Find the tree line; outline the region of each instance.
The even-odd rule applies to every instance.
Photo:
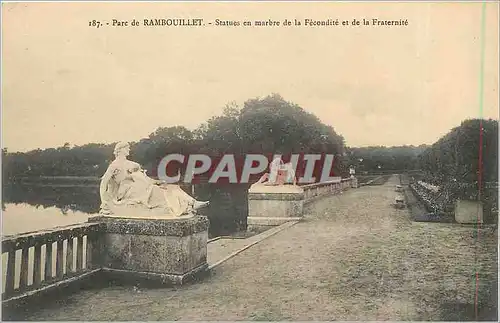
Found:
[[[480,200],[483,204],[483,211],[485,223],[498,223],[498,120],[469,119],[462,122],[460,126],[455,127],[420,155],[420,166],[423,172],[423,178],[428,182],[439,185],[443,196],[448,203],[452,203],[457,199]]]
[[[365,173],[397,173],[406,171],[419,169],[419,155],[429,146],[425,145],[416,146],[410,145],[406,145],[402,146],[385,147],[383,146],[357,147],[347,147],[347,153],[349,157],[349,164],[355,167],[356,173],[361,175]]]
[[[489,182],[497,182],[498,178],[498,121],[490,119],[486,120],[480,119],[469,119],[464,121],[458,126],[452,129],[422,153],[419,158],[420,168],[424,171],[431,182],[440,183],[453,181],[467,183],[477,183],[480,175],[482,183]]]
[[[187,155],[197,153],[219,156],[223,154],[244,155],[250,153],[273,153],[294,154],[323,153],[335,155],[334,174],[348,177],[350,166],[355,166],[357,175],[369,173],[395,173],[417,169],[421,169],[426,172],[428,180],[436,183],[449,181],[453,178],[472,183],[477,179],[479,143],[482,139],[483,151],[482,172],[484,181],[496,181],[498,174],[497,160],[498,156],[498,120],[467,120],[431,145],[387,147],[380,146],[370,147],[346,147],[344,138],[331,126],[324,124],[314,115],[306,111],[298,105],[287,101],[277,93],[266,97],[247,100],[241,107],[234,103],[227,104],[222,114],[211,118],[192,131],[182,126],[159,127],[147,137],[131,143],[131,159],[140,163],[153,177],[159,162],[166,154],[178,153]],[[13,181],[17,178],[48,176],[85,176],[100,177],[113,159],[113,150],[115,143],[92,143],[72,147],[68,143],[59,148],[38,149],[27,152],[9,152],[5,147],[2,151],[3,177],[5,182]],[[480,136],[479,128],[481,123],[484,130]]]
[[[263,98],[250,99],[240,107],[234,103],[227,104],[222,114],[211,118],[194,130],[190,130],[182,126],[164,127],[158,128],[147,137],[131,143],[131,159],[140,163],[151,174],[155,174],[158,163],[165,155],[173,153],[188,154],[198,153],[219,156],[226,154],[244,155],[250,153],[281,153],[285,154],[300,153],[326,153],[335,155],[338,159],[335,165],[337,174],[347,174],[348,167],[342,158],[345,154],[344,138],[335,131],[333,127],[324,124],[315,116],[296,104],[287,101],[278,94],[273,94]],[[24,177],[53,176],[101,176],[113,158],[113,149],[115,144],[93,143],[72,147],[68,143],[58,148],[38,149],[23,153],[19,152],[10,152],[6,149],[2,149],[3,167],[3,177],[6,181]]]

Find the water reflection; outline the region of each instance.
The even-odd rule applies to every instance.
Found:
[[[39,230],[85,222],[91,214],[97,213],[99,209],[99,194],[97,186],[76,187],[70,186],[63,187],[44,185],[18,185],[12,184],[3,186],[2,211],[2,234],[7,235]]]
[[[64,225],[85,222],[90,214],[98,214],[100,205],[99,188],[96,184],[77,184],[73,185],[69,183],[61,185],[37,183],[29,184],[4,184],[2,191],[3,234],[9,234],[27,232]],[[246,220],[248,209],[247,187],[239,185],[223,186],[198,185],[194,197],[200,200],[210,200],[210,207],[201,212],[210,219],[209,237],[231,234],[241,230],[246,230]],[[190,186],[182,187],[187,193],[192,194]]]
[[[2,234],[7,235],[15,234],[52,228],[59,226],[64,226],[73,224],[86,222],[90,214],[77,211],[66,211],[66,213],[62,213],[61,209],[54,207],[38,207],[30,205],[26,203],[17,204],[9,203],[5,203],[2,215]]]
[[[76,212],[77,211],[92,214],[98,212],[100,203],[99,192],[99,187],[95,185],[77,186],[68,185],[64,186],[44,185],[26,185],[12,184],[3,186],[2,210],[4,207],[4,203],[13,204],[26,203],[33,206],[38,207],[48,208],[52,207],[59,208],[62,214],[66,214],[70,211]]]

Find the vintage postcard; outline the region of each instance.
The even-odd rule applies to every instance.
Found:
[[[2,320],[49,321],[498,321],[498,133],[499,107],[499,1],[436,2],[232,1],[148,2],[3,2],[2,6],[1,95],[2,139]]]

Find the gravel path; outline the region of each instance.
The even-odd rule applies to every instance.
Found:
[[[240,253],[281,231],[286,229],[298,222],[299,221],[290,221],[279,226],[273,227],[260,233],[244,239],[224,238],[219,239],[208,243],[207,250],[207,262],[210,268],[214,268],[230,258],[235,256]]]
[[[487,307],[497,303],[488,293],[496,293],[497,261],[497,237],[490,233],[482,233],[479,243],[475,243],[475,228],[461,225],[411,222],[408,210],[398,210],[391,207],[395,195],[394,188],[399,182],[397,177],[391,177],[385,185],[363,187],[317,201],[310,206],[305,220],[263,241],[216,267],[211,276],[203,282],[176,289],[136,290],[132,288],[112,287],[81,292],[49,307],[26,314],[25,320],[261,320],[393,320],[474,320],[475,271],[479,271],[480,316],[489,318],[496,309]]]

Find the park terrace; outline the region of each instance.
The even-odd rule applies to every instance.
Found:
[[[206,279],[183,287],[148,288],[144,284],[126,285],[109,285],[110,281],[102,280],[106,285],[85,288],[53,300],[46,297],[44,302],[16,309],[4,306],[4,319],[33,320],[163,320],[353,320],[496,320],[497,270],[497,242],[496,233],[485,227],[478,229],[474,226],[451,223],[417,223],[410,221],[410,208],[398,209],[392,207],[395,185],[408,186],[398,176],[384,175],[369,179],[370,184],[357,189],[333,190],[303,207],[303,220],[289,222],[258,234],[242,239],[220,238],[209,240],[207,257],[210,270]],[[21,277],[27,277],[27,253],[24,248],[23,244]],[[56,251],[59,260],[56,269],[64,265],[62,252]],[[79,228],[73,235],[61,234],[61,239],[85,233]],[[3,245],[14,239],[8,236]],[[369,183],[360,177],[360,184]],[[77,247],[73,254],[80,255]]]

